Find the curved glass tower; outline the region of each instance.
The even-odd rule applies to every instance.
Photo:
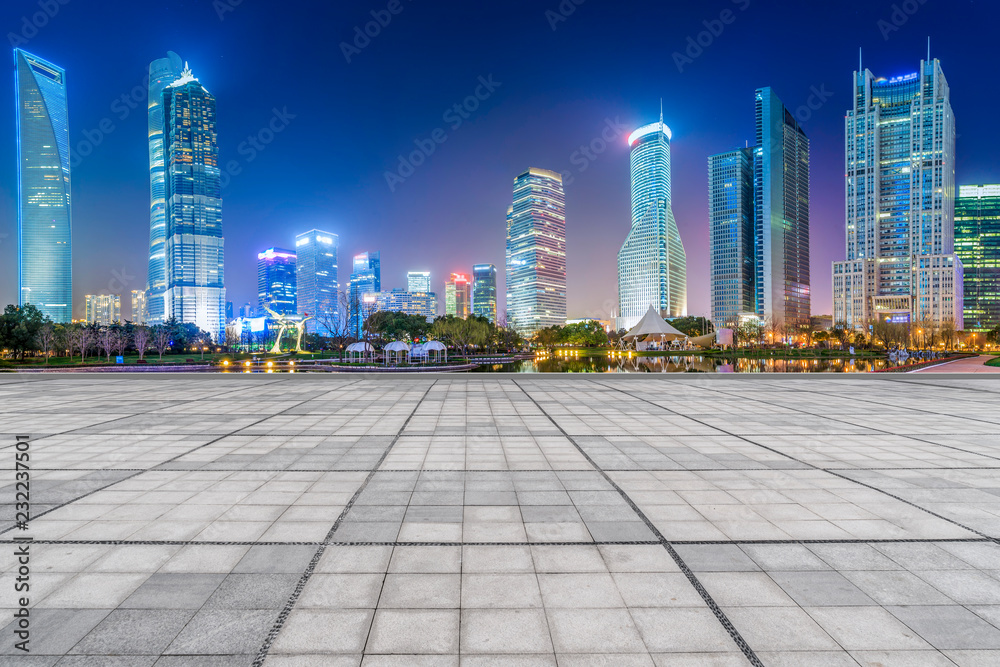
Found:
[[[183,69],[181,58],[171,50],[167,57],[153,61],[149,67],[148,112],[148,131],[150,178],[150,232],[146,306],[146,321],[152,325],[164,322],[164,295],[167,280],[165,256],[166,227],[165,210],[165,171],[163,137],[164,127],[163,102],[163,89],[181,77]]]
[[[70,158],[65,70],[20,49],[14,49],[18,168],[19,304],[31,303],[55,322],[70,322],[72,318],[72,280]]]
[[[662,114],[659,121],[639,128],[628,137],[631,150],[631,194],[632,226],[618,256],[619,284],[619,312],[617,327],[628,329],[635,325],[652,305],[665,317],[676,317],[686,314],[686,257],[671,207],[670,158],[670,129],[663,123]]]

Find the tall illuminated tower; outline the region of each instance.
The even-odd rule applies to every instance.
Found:
[[[685,315],[687,303],[686,272],[686,255],[671,208],[670,129],[663,123],[662,110],[660,120],[639,128],[629,136],[631,172],[631,228],[618,254],[619,302],[618,328],[629,329],[637,323],[652,305],[664,318]]]
[[[353,271],[350,277],[349,291],[350,327],[353,335],[357,338],[361,338],[364,331],[364,323],[367,316],[375,310],[376,304],[375,296],[381,289],[380,251],[359,253],[353,257]]]
[[[445,315],[450,315],[464,319],[468,317],[470,310],[469,306],[470,298],[470,284],[466,275],[457,273],[451,273],[450,280],[445,283]]]
[[[297,309],[298,315],[312,317],[306,322],[307,332],[312,333],[333,334],[327,327],[331,317],[338,317],[338,267],[339,235],[320,230],[314,229],[296,236],[296,251]]]
[[[492,264],[477,264],[473,266],[472,299],[472,311],[475,316],[487,318],[491,322],[495,322],[497,307],[497,268]]]
[[[431,293],[431,283],[430,272],[424,271],[411,271],[407,273],[408,292],[427,293]]]
[[[154,60],[149,67],[148,110],[148,144],[150,179],[150,221],[146,308],[148,324],[158,324],[164,321],[164,295],[167,279],[165,255],[166,230],[165,207],[164,117],[163,108],[163,89],[181,77],[183,69],[181,58],[175,52],[168,52],[168,57]]]
[[[31,303],[55,322],[70,322],[72,318],[72,260],[70,154],[65,70],[20,49],[14,49],[18,169],[18,252],[19,304]]]
[[[1000,325],[1000,184],[959,186],[955,207],[955,252],[962,262],[963,272],[964,330],[976,332],[987,332]]]
[[[186,67],[180,78],[163,90],[165,186],[165,231],[166,289],[164,296],[164,317],[195,325],[208,332],[218,341],[225,331],[224,244],[222,233],[222,207],[216,126],[216,100]]]
[[[531,168],[514,179],[513,202],[507,213],[506,277],[507,283],[507,310],[511,323],[521,335],[530,336],[540,329],[555,325],[564,325],[566,317],[566,239],[565,198],[560,174],[543,169]]]
[[[296,293],[297,289],[296,256],[295,252],[278,248],[270,248],[258,254],[258,307],[260,312],[265,312],[265,306],[280,315],[297,315]]]
[[[835,324],[865,331],[875,320],[899,323],[922,323],[925,327],[963,329],[962,287],[963,267],[954,250],[955,182],[955,122],[950,103],[950,91],[938,59],[922,60],[916,72],[888,79],[875,77],[870,70],[856,71],[853,76],[852,105],[845,118],[846,261],[833,263],[833,313]]]
[[[711,319],[716,328],[737,326],[740,313],[756,313],[755,289],[754,177],[752,147],[737,150],[709,157],[709,214],[711,301]]]

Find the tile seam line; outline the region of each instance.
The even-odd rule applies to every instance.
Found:
[[[438,382],[436,378],[425,389],[397,433],[386,447],[378,461],[345,506],[301,575],[295,588],[265,638],[252,663],[252,667],[262,667],[277,637],[295,606],[305,586],[311,578],[334,535],[358,498],[368,485],[410,421],[419,410],[425,399]]]
[[[937,518],[945,521],[988,540],[997,542],[998,538],[976,530],[905,499],[866,483],[849,477],[833,470],[827,470],[797,459],[790,455],[760,443],[754,442],[746,437],[730,432],[718,427],[709,425],[694,418],[676,412],[646,399],[626,391],[592,381],[594,383],[617,392],[622,393],[636,400],[643,401],[677,416],[683,416],[707,427],[715,429],[727,435],[738,438],[754,446],[762,448],[807,466],[811,469],[823,472],[875,491],[908,505]]]
[[[720,624],[749,662],[756,667],[765,667],[763,663],[749,644],[742,636],[725,613],[712,597],[694,573],[673,547],[632,500],[587,453],[555,420],[541,405],[516,379],[511,379],[513,383],[535,406],[574,446],[594,468],[617,492],[656,537]]]
[[[88,492],[31,517],[30,519],[33,520],[67,506],[77,501],[122,482],[130,480],[146,472],[156,470],[158,466],[154,466],[144,469],[140,469],[127,476],[95,489]],[[165,465],[202,448],[212,444],[226,437],[231,434],[225,434],[211,439],[207,442],[179,454],[158,465]],[[16,525],[12,525],[7,528],[0,531],[0,536],[15,529]],[[267,415],[253,423],[256,424],[276,415]],[[291,409],[301,404],[301,402],[286,409]],[[284,411],[276,414],[282,414],[286,411]]]

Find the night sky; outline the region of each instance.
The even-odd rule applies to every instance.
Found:
[[[958,130],[957,183],[1000,182],[997,129],[1000,3],[978,0],[869,0],[858,2],[715,0],[695,3],[570,0],[451,2],[426,0],[306,2],[251,0],[4,0],[0,13],[2,32],[29,37],[19,46],[68,70],[71,144],[86,153],[88,136],[101,142],[73,168],[74,316],[83,316],[83,294],[141,290],[145,285],[148,244],[148,171],[144,79],[150,61],[176,50],[217,100],[221,163],[236,160],[241,170],[222,191],[226,287],[234,305],[256,300],[256,252],[271,246],[292,247],[295,233],[318,227],[340,234],[340,281],[348,279],[352,254],[381,249],[383,289],[405,287],[406,270],[429,270],[438,293],[450,271],[470,272],[473,263],[494,262],[503,276],[506,213],[514,177],[531,166],[573,174],[566,187],[569,317],[607,317],[617,296],[616,256],[630,224],[627,132],[658,117],[660,97],[672,140],[673,206],[688,257],[689,312],[708,314],[707,156],[753,142],[753,90],[770,85],[792,111],[812,100],[815,110],[803,108],[798,116],[811,141],[812,313],[831,312],[830,262],[844,257],[843,116],[851,104],[851,77],[862,46],[865,66],[887,78],[916,71],[930,35],[932,56],[940,59],[951,89]],[[16,162],[13,72],[0,86],[0,247],[0,304],[17,302]],[[440,128],[434,152],[391,192],[385,174]],[[374,38],[346,58],[341,47],[372,19],[371,11],[392,17]],[[275,110],[288,115],[271,142],[258,151],[246,141],[271,123]],[[60,8],[35,35],[23,22],[49,4]],[[466,119],[447,111],[478,90],[482,98]],[[591,160],[578,150],[603,136],[615,139]],[[139,104],[132,110],[119,99],[138,86]],[[689,63],[675,61],[704,31]]]

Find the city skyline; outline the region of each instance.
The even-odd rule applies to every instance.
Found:
[[[488,230],[501,167],[506,174],[527,162],[567,173],[567,215],[576,221],[568,254],[569,316],[605,316],[615,297],[613,249],[625,231],[625,132],[654,114],[662,94],[667,122],[674,131],[675,217],[689,255],[689,313],[708,314],[708,216],[704,193],[704,158],[750,139],[753,129],[743,109],[721,110],[698,124],[698,108],[733,98],[734,92],[761,85],[774,85],[813,140],[813,234],[822,237],[811,256],[814,313],[830,312],[829,263],[843,258],[843,110],[848,107],[845,83],[861,45],[873,70],[905,75],[931,33],[933,53],[943,58],[953,90],[971,90],[971,72],[992,61],[968,32],[946,29],[956,14],[924,6],[901,26],[892,25],[888,9],[858,5],[831,17],[834,37],[821,36],[811,48],[821,60],[779,67],[777,51],[767,44],[732,73],[722,65],[747,43],[764,18],[735,4],[736,20],[690,64],[676,59],[714,16],[704,8],[677,11],[677,27],[663,34],[662,45],[629,44],[599,72],[606,72],[645,51],[675,64],[659,74],[640,68],[623,74],[620,85],[588,96],[579,63],[552,112],[541,113],[519,132],[499,132],[540,82],[535,75],[525,79],[480,54],[470,60],[468,81],[435,82],[435,96],[401,127],[369,149],[371,160],[359,162],[344,179],[307,184],[304,199],[285,203],[263,184],[312,153],[299,154],[313,121],[305,96],[286,87],[273,94],[268,78],[258,79],[260,104],[248,104],[235,91],[248,77],[225,65],[239,50],[231,39],[210,50],[194,37],[254,25],[261,18],[242,6],[221,21],[209,8],[204,23],[139,41],[128,36],[112,61],[109,48],[76,56],[65,22],[89,28],[84,16],[69,4],[23,48],[69,67],[71,144],[80,165],[74,165],[74,315],[80,317],[83,293],[136,290],[146,281],[141,259],[150,233],[139,212],[149,206],[148,168],[113,157],[146,150],[145,96],[124,121],[112,103],[142,81],[148,63],[171,49],[188,57],[219,96],[221,162],[236,159],[245,170],[227,182],[227,211],[241,226],[227,237],[233,303],[246,302],[253,294],[255,266],[250,253],[271,243],[288,247],[297,231],[319,226],[340,233],[347,256],[369,246],[381,247],[386,263],[386,288],[403,286],[406,267],[427,267],[438,277],[483,261],[500,264],[502,244],[474,230]],[[384,174],[416,139],[426,138],[449,103],[472,93],[491,69],[501,86],[420,168],[391,194],[385,187]],[[377,49],[391,52],[426,26],[437,15],[407,11],[372,46],[333,75],[351,81],[377,66],[369,55]],[[418,191],[438,194],[457,166],[470,164],[469,149],[493,150],[507,142],[496,165],[466,182],[445,216]],[[402,222],[397,206],[412,212],[405,224],[420,226],[442,220],[469,225],[469,238],[447,239],[437,249],[429,239],[407,244],[383,234]],[[546,53],[592,29],[597,16],[580,9],[553,30],[539,10],[537,29]],[[959,141],[956,183],[996,182],[985,148],[971,141]],[[250,162],[238,152],[246,137],[269,125],[284,104],[295,119]],[[346,39],[368,10],[358,6],[318,11],[335,26],[335,39]],[[955,99],[960,134],[973,136],[987,127],[977,106]],[[8,268],[0,273],[0,292],[9,303],[18,301]],[[989,10],[962,3],[964,27],[972,17],[992,16]],[[12,207],[0,213],[0,232],[12,237]],[[607,149],[577,152],[603,134]],[[625,19],[602,17],[611,36]],[[98,131],[105,116],[113,120],[114,132]],[[278,217],[280,235],[262,235]],[[352,143],[347,142],[346,162],[355,162]],[[20,27],[20,6],[17,13],[7,23]],[[0,253],[15,251],[9,237]],[[804,43],[796,36],[783,50]],[[891,30],[879,29],[879,21],[890,21]],[[503,302],[504,276],[497,285]],[[13,180],[3,183],[9,197]],[[793,19],[777,17],[783,26]]]

